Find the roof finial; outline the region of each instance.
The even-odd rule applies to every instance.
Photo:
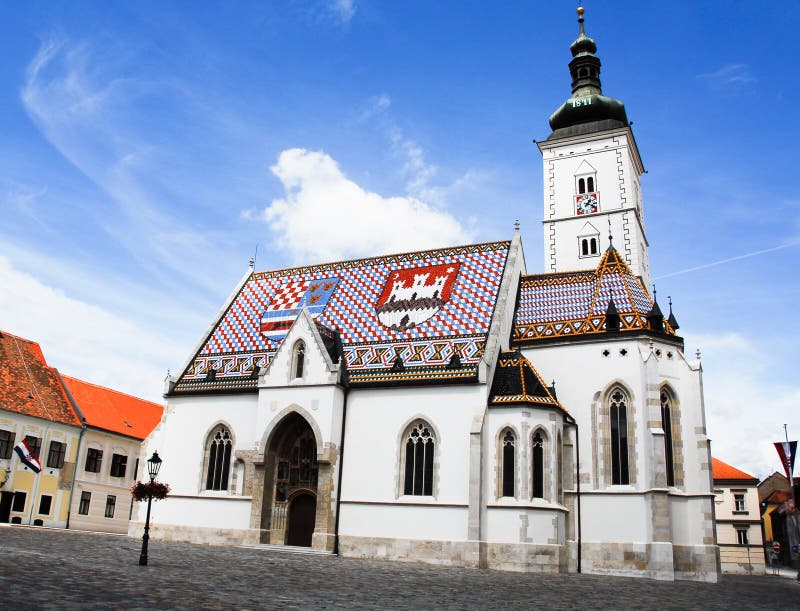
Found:
[[[516,233],[518,233],[520,228],[520,223],[519,219],[516,219],[514,223],[515,234]]]
[[[612,232],[611,221],[610,216],[608,219],[607,217],[609,236],[609,248],[613,248],[613,237]]]
[[[584,17],[583,17],[585,10],[582,6],[582,2],[579,0],[579,5],[576,11],[578,16],[579,28],[579,35],[585,35],[584,26]]]
[[[657,296],[656,285],[654,284],[652,285],[653,293],[653,300],[654,302],[657,301]]]

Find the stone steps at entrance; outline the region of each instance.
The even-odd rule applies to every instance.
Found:
[[[332,552],[305,547],[270,544],[260,544],[256,545],[242,545],[238,547],[244,548],[287,553],[309,555],[332,556]]]

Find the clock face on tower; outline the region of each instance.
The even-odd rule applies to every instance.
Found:
[[[575,196],[576,210],[576,214],[581,215],[592,214],[597,212],[599,208],[598,195],[597,193],[585,193]]]

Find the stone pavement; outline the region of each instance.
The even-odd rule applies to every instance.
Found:
[[[550,576],[438,567],[426,565],[291,554],[272,550],[204,546],[150,541],[149,567],[137,566],[141,541],[121,536],[37,528],[5,526],[0,527],[0,605],[4,608],[241,608],[250,609],[319,608],[394,609],[413,608],[488,609],[525,608],[779,608],[800,606],[800,585],[791,580],[774,576],[724,576],[718,585],[585,575],[560,575]]]

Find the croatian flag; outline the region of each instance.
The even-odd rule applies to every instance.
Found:
[[[790,484],[793,482],[792,475],[797,447],[797,441],[787,441],[785,442],[774,442],[774,444],[778,453]]]
[[[20,458],[22,462],[30,468],[36,473],[41,472],[41,464],[39,459],[30,447],[27,441],[23,439],[20,443],[16,445],[14,449]]]
[[[338,277],[330,277],[316,280],[297,280],[284,283],[271,298],[270,303],[262,315],[260,329],[262,334],[275,342],[280,342],[285,336],[302,308],[306,307],[315,319],[324,309],[331,297],[339,281]]]

